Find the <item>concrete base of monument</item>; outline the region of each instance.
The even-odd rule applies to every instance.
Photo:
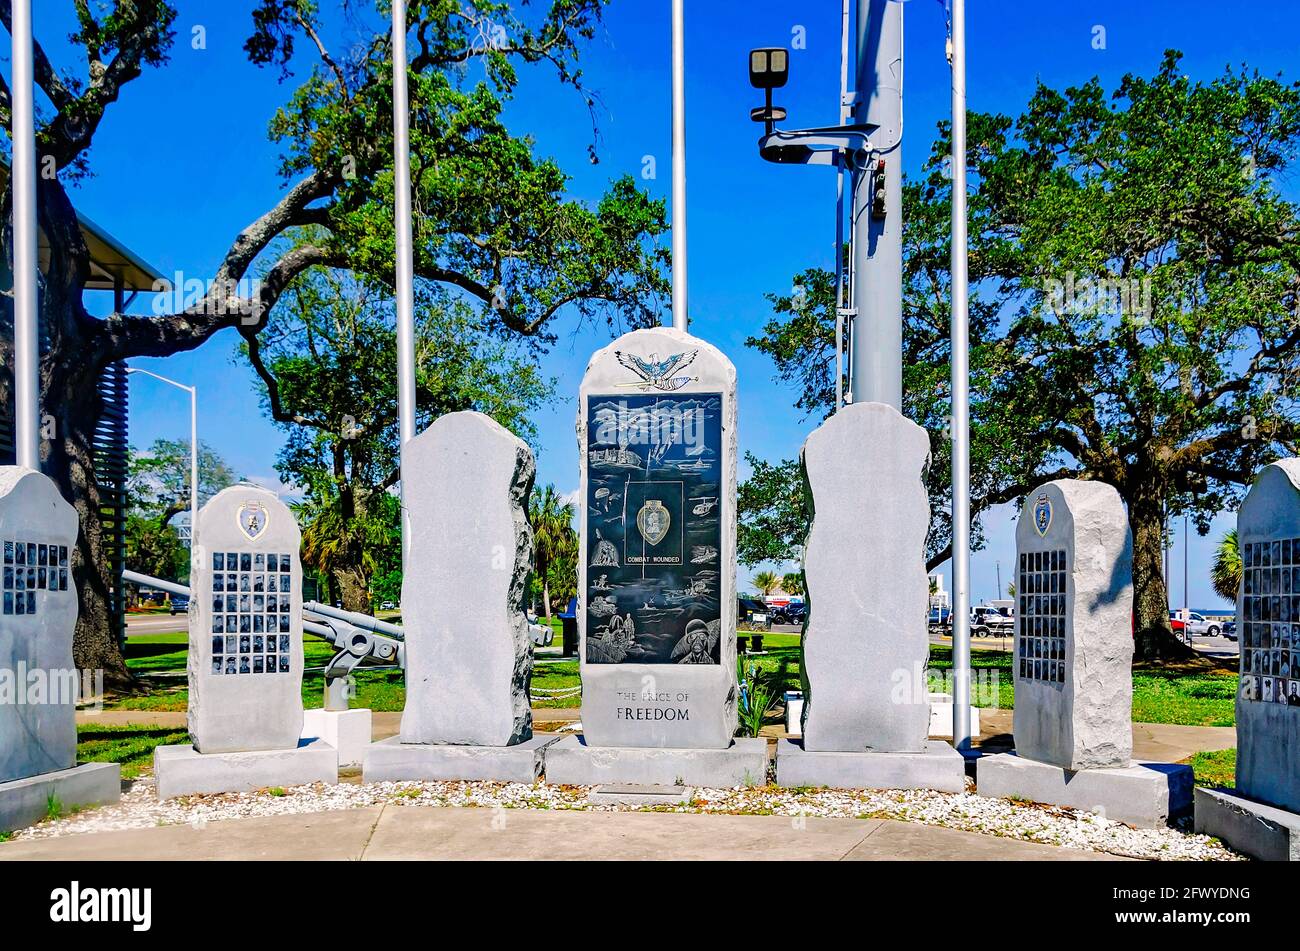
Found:
[[[338,767],[343,768],[361,766],[365,753],[372,741],[372,711],[368,709],[355,709],[343,711],[331,711],[320,709],[304,710],[303,739],[320,739],[337,751]]]
[[[939,740],[928,740],[922,752],[834,752],[806,751],[799,740],[783,740],[777,744],[776,767],[777,785],[785,787],[820,787],[850,789],[927,789],[960,794],[965,788],[964,758],[952,746]]]
[[[54,802],[63,810],[111,804],[119,801],[121,789],[120,766],[114,763],[86,763],[73,768],[7,782],[0,784],[0,832],[9,832],[32,825],[47,817]]]
[[[404,744],[395,736],[372,744],[366,752],[363,767],[364,782],[467,781],[507,782],[533,784],[542,775],[545,752],[557,740],[554,735],[536,734],[531,739],[513,746],[499,747],[422,744]]]
[[[1300,861],[1300,815],[1246,798],[1235,790],[1213,789],[1197,787],[1195,791],[1194,831],[1217,838],[1233,849],[1258,860],[1273,861]]]
[[[977,762],[977,791],[979,795],[994,798],[1013,798],[1057,805],[1092,812],[1139,828],[1157,828],[1192,812],[1193,772],[1191,766],[1149,762],[1135,762],[1127,768],[1099,768],[1074,771],[1020,757],[1011,752],[981,757]]]
[[[303,739],[296,749],[202,754],[189,745],[161,746],[155,750],[154,764],[158,798],[162,800],[188,795],[208,795],[232,792],[248,792],[271,787],[288,787],[317,783],[336,784],[338,780],[338,755],[336,749],[319,739]]]
[[[681,749],[613,747],[588,747],[583,737],[570,735],[563,738],[546,750],[545,777],[548,783],[573,786],[624,785],[689,786],[721,788],[765,785],[767,781],[767,741],[762,738],[736,738],[727,749]]]

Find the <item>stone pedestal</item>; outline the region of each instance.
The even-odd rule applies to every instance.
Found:
[[[548,780],[567,784],[640,783],[729,785],[765,781],[753,742],[733,739],[736,729],[736,372],[730,361],[712,345],[673,328],[655,328],[629,333],[593,356],[580,387],[578,429],[581,457],[582,520],[579,565],[581,668],[584,690],[582,740],[568,738],[547,751]]]
[[[776,755],[777,785],[785,787],[818,787],[856,789],[929,789],[957,794],[965,790],[965,769],[963,756],[948,744],[938,740],[927,740],[919,752],[860,752],[810,751],[796,740],[783,740],[778,743]]]
[[[524,742],[533,735],[528,689],[532,668],[532,652],[524,606],[527,578],[532,566],[533,539],[527,508],[535,473],[533,455],[525,443],[484,414],[465,412],[442,416],[407,446],[404,461],[404,500],[410,514],[411,540],[403,589],[407,697],[399,735],[403,744],[440,744],[506,747]]]
[[[719,788],[762,786],[767,782],[767,742],[761,738],[737,738],[725,749],[618,748],[590,746],[579,736],[567,736],[547,749],[545,756],[545,778],[548,783],[569,786],[628,785],[691,786]]]
[[[929,649],[925,608],[928,598],[925,546],[930,514],[923,476],[930,454],[928,433],[888,405],[861,402],[841,409],[807,439],[801,456],[814,513],[803,559],[809,617],[803,634],[803,675],[807,686],[803,718],[803,749],[810,752],[924,752],[931,715],[923,673]]]
[[[113,763],[88,763],[72,768],[11,781],[0,784],[0,832],[7,832],[30,826],[47,817],[51,800],[56,801],[64,811],[115,803],[120,799],[120,765]]]
[[[1090,768],[1076,771],[1010,754],[983,756],[977,762],[977,793],[987,797],[1024,799],[1088,811],[1140,828],[1158,828],[1192,811],[1193,771],[1191,766],[1138,761],[1124,767]]]
[[[331,711],[320,709],[305,710],[302,739],[319,739],[336,750],[339,768],[358,767],[362,765],[366,751],[372,743],[372,712],[368,709],[354,709],[343,711]]]
[[[303,726],[302,678],[303,674],[301,536],[291,510],[272,493],[256,486],[240,485],[221,491],[200,510],[197,552],[191,582],[188,722],[194,749],[204,754],[297,749]]]
[[[1197,787],[1195,791],[1194,832],[1216,837],[1234,849],[1257,860],[1272,861],[1300,861],[1300,815],[1246,798],[1234,790],[1212,789]]]
[[[545,752],[559,738],[551,735],[534,735],[528,740],[509,746],[463,746],[401,743],[397,736],[372,744],[365,753],[363,771],[364,782],[445,781],[485,781],[532,784],[542,776]]]
[[[163,800],[182,796],[248,792],[266,788],[301,786],[315,783],[336,784],[338,780],[338,755],[336,750],[319,739],[309,739],[290,749],[202,754],[189,745],[161,746],[155,750],[154,764],[158,798]]]

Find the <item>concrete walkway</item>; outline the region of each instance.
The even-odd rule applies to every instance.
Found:
[[[346,811],[213,822],[200,827],[181,825],[0,844],[0,862],[18,860],[220,860],[233,861],[264,860],[819,860],[1043,860],[1092,861],[1114,859],[1105,855],[896,821],[650,813],[607,813],[426,807],[387,805]]]

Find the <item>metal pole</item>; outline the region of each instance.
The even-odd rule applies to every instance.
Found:
[[[673,123],[672,156],[673,166],[672,285],[673,327],[682,331],[688,331],[687,201],[685,95],[684,0],[673,0],[672,17],[672,97]]]
[[[197,430],[197,387],[192,385],[189,389],[191,401],[191,464],[190,537],[191,543],[190,547],[192,566],[198,567],[194,560],[198,555],[199,471],[199,448]]]
[[[859,0],[857,22],[857,100],[855,118],[858,123],[877,125],[870,171],[857,174],[853,225],[855,282],[850,391],[855,402],[881,402],[901,410],[902,296],[902,249],[901,169],[903,54],[903,4],[894,0]],[[876,166],[883,160],[885,164],[885,219],[879,221],[873,213],[872,191],[877,178]]]
[[[837,207],[835,249],[836,299],[835,332],[835,367],[836,413],[844,404],[844,311],[846,304],[844,241],[844,225],[846,178],[845,162],[850,158],[842,151],[836,156],[837,174]],[[852,107],[848,98],[849,44],[850,30],[850,0],[843,0],[842,7],[841,49],[840,124],[847,125],[852,119]]]
[[[1184,636],[1187,643],[1192,645],[1192,634],[1190,626],[1190,606],[1188,584],[1189,574],[1188,570],[1189,558],[1189,543],[1190,539],[1189,528],[1189,518],[1185,514],[1184,519],[1184,571],[1183,608]]]
[[[17,466],[40,471],[39,437],[40,419],[39,390],[39,352],[36,147],[35,139],[33,45],[30,0],[14,0],[12,7],[12,97],[14,313],[14,357],[15,453]]]
[[[397,333],[397,370],[400,446],[403,464],[407,445],[415,437],[416,415],[416,392],[414,354],[413,253],[409,124],[409,102],[407,69],[406,24],[407,0],[394,0],[392,14],[394,163],[396,267],[395,290]],[[403,569],[407,567],[410,536],[409,516],[405,504],[407,485],[402,479],[402,512]]]
[[[971,742],[970,705],[970,464],[969,431],[969,340],[967,230],[965,0],[952,0],[952,131],[953,135],[952,226],[952,315],[951,338],[952,410],[952,555],[954,599],[953,665],[954,679],[953,738],[957,750],[968,750]]]

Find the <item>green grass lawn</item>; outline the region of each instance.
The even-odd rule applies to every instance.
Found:
[[[1236,677],[1228,673],[1138,671],[1134,675],[1133,718],[1139,722],[1210,726],[1234,726]],[[974,705],[1010,709],[1014,708],[1014,684],[1011,654],[1005,650],[972,650]],[[187,635],[179,633],[130,638],[127,647],[127,665],[138,673],[181,672],[185,670]],[[748,657],[744,662],[779,680],[784,689],[801,689],[799,634],[772,633],[764,636],[765,655]],[[399,671],[367,670],[364,666],[357,671],[355,704],[379,711],[400,711],[404,703],[404,679]],[[578,661],[568,660],[535,666],[533,684],[538,708],[576,709],[581,706],[581,696],[543,698],[542,691],[560,691],[580,686]],[[150,692],[122,699],[114,709],[153,711],[185,711],[187,696],[184,681],[155,681]],[[951,647],[931,645],[928,672],[930,690],[943,691],[952,665]],[[324,665],[332,655],[332,648],[318,638],[305,637],[304,650],[307,667]],[[310,709],[322,706],[324,678],[318,673],[305,676],[303,687],[304,702]],[[560,639],[559,620],[554,619],[557,643]]]
[[[78,759],[82,762],[115,762],[121,764],[123,779],[136,778],[144,767],[152,765],[153,752],[157,746],[189,743],[188,732],[184,729],[135,725],[122,725],[118,726],[86,724],[78,726]]]
[[[1236,749],[1202,752],[1196,754],[1186,761],[1193,767],[1196,785],[1214,787],[1234,787],[1235,781]]]

